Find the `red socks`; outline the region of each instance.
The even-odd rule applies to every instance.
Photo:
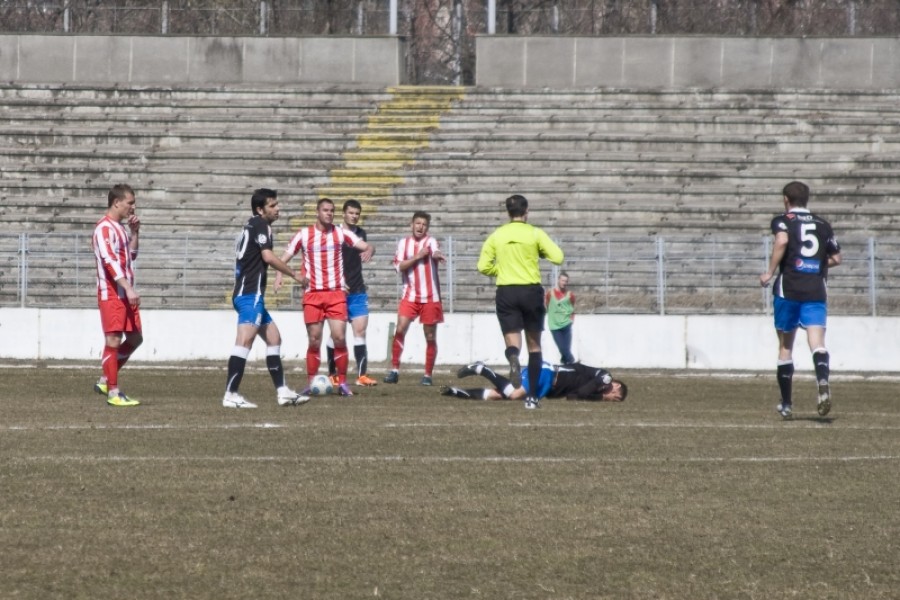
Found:
[[[105,345],[102,355],[102,372],[107,381],[108,389],[112,390],[118,388],[117,379],[119,367],[118,353],[118,349]]]

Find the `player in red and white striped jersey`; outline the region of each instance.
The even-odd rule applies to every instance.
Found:
[[[297,254],[301,254],[303,275],[301,281],[305,287],[303,301],[304,316],[309,342],[306,356],[308,377],[310,381],[318,372],[321,360],[320,353],[325,320],[327,320],[334,345],[340,395],[353,395],[345,381],[348,364],[348,352],[346,342],[347,307],[343,271],[343,247],[348,246],[363,252],[369,251],[370,245],[351,231],[334,226],[334,202],[327,198],[321,198],[317,204],[315,223],[298,231],[290,241],[282,257],[283,261],[288,262]],[[275,289],[281,286],[281,277],[276,275]]]
[[[97,295],[105,341],[102,357],[102,375],[94,387],[95,391],[106,396],[108,404],[115,406],[133,406],[140,403],[122,393],[118,387],[118,372],[143,341],[140,314],[140,296],[134,286],[134,261],[138,254],[140,221],[135,212],[136,201],[133,190],[128,184],[117,184],[111,188],[108,194],[108,207],[104,217],[98,221],[93,232],[91,244],[96,260],[97,276]],[[128,229],[123,226],[123,222],[127,223]]]
[[[428,235],[431,217],[425,211],[415,211],[411,221],[412,235],[400,240],[393,261],[395,269],[401,274],[404,284],[398,311],[396,329],[392,345],[392,369],[383,380],[387,383],[398,383],[400,363],[406,334],[411,323],[418,317],[422,323],[426,342],[425,370],[421,385],[432,385],[432,375],[437,353],[436,331],[438,323],[443,322],[438,265],[446,260],[435,238]]]

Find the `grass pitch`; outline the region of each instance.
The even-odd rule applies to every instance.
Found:
[[[17,366],[0,369],[0,598],[216,598],[566,599],[571,598],[897,598],[900,587],[900,414],[895,381],[835,378],[835,407],[827,419],[815,415],[813,382],[795,381],[795,420],[785,423],[776,415],[777,391],[773,374],[733,378],[616,372],[630,384],[630,399],[622,404],[545,401],[541,411],[525,411],[520,402],[480,402],[441,398],[437,387],[456,378],[438,373],[433,389],[417,386],[419,376],[407,371],[396,386],[381,384],[348,399],[330,395],[301,407],[279,408],[267,372],[249,369],[241,391],[261,407],[255,410],[223,409],[220,404],[225,375],[221,366],[205,369],[126,367],[120,379],[124,390],[145,403],[138,408],[110,408],[91,390],[97,367]],[[288,382],[299,389],[302,374],[292,371]]]

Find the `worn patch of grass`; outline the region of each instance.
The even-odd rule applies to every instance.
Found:
[[[546,401],[540,411],[525,411],[519,403],[485,403],[440,398],[438,389],[416,386],[417,378],[363,390],[354,398],[327,397],[296,408],[279,408],[266,372],[248,371],[242,391],[261,406],[255,411],[226,410],[220,404],[225,375],[221,370],[127,368],[122,377],[124,389],[145,403],[135,409],[112,409],[91,391],[94,367],[63,369],[42,367],[0,369],[0,598],[554,598],[895,598],[900,579],[896,565],[900,550],[900,422],[895,383],[875,380],[834,382],[835,409],[826,420],[815,415],[812,382],[796,381],[796,420],[783,423],[773,410],[777,394],[772,376],[730,378],[618,373],[630,383],[631,397],[624,405]]]

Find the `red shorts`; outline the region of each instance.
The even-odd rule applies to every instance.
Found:
[[[427,303],[412,302],[406,299],[402,299],[397,310],[399,315],[414,320],[418,317],[423,325],[435,325],[444,321],[443,317],[442,302],[425,302]]]
[[[101,301],[97,302],[100,310],[101,325],[105,334],[122,332],[127,333],[138,332],[142,332],[142,326],[140,316],[139,308],[132,308],[128,301],[117,298]]]
[[[303,304],[304,320],[305,324],[317,323],[322,322],[327,319],[348,320],[346,294],[341,290],[334,291],[316,291],[306,292],[303,297]]]

